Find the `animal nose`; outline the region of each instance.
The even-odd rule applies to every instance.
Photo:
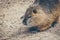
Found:
[[[31,16],[24,18],[23,23],[25,25],[27,25],[27,21],[30,17],[31,19]]]
[[[38,28],[39,27],[32,27],[27,30],[31,33],[41,32],[40,31]]]
[[[25,25],[27,25],[27,19],[24,19],[22,23]]]

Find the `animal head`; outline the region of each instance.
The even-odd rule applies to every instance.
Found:
[[[33,19],[34,21],[34,18],[37,22],[37,18],[41,20],[41,22],[43,18],[44,19],[46,17],[45,12],[42,10],[43,9],[38,6],[35,7],[32,7],[28,8],[24,16],[24,18],[23,23],[27,25],[27,21],[30,21],[28,20]],[[32,21],[33,20],[31,20],[31,21]]]
[[[28,8],[24,16],[24,17],[23,17],[24,19],[23,19],[23,23],[24,25],[29,25],[29,26],[41,26],[41,25],[46,25],[47,23],[46,22],[51,18],[51,16],[53,16],[54,13],[53,13],[54,10],[56,10],[56,6],[59,4],[59,0],[37,0],[33,4],[34,4]],[[37,4],[37,5],[36,4]],[[34,5],[34,6],[33,6]]]

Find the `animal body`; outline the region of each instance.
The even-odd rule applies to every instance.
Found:
[[[33,5],[28,8],[25,14],[24,17],[23,17],[24,19],[23,19],[23,23],[24,25],[28,25],[28,26],[32,27],[32,30],[34,28],[36,29],[37,28],[38,30],[43,31],[46,30],[51,27],[52,24],[53,25],[55,22],[57,22],[58,19],[59,19],[59,16],[60,16],[60,3],[59,0],[35,0],[35,2],[33,3]],[[36,27],[36,28],[35,27]]]

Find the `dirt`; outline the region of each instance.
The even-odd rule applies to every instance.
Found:
[[[34,0],[0,0],[0,40],[60,40],[60,21],[58,21],[58,23],[54,26],[56,27],[53,27],[45,31],[36,33],[34,34],[26,32],[25,30],[27,30],[27,27],[26,26],[22,24],[22,20],[24,20],[20,18],[25,14],[26,9],[31,5],[33,4]],[[25,31],[25,32],[24,33],[24,31]]]

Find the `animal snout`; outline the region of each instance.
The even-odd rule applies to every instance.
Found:
[[[23,19],[23,24],[26,25],[27,25],[27,20],[33,16],[28,16]]]
[[[27,25],[27,19],[24,19],[22,23],[25,25]]]

